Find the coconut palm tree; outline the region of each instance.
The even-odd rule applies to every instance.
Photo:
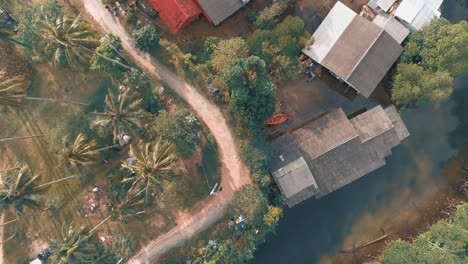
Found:
[[[115,197],[116,205],[113,205],[109,210],[109,215],[92,229],[89,233],[91,233],[98,229],[99,227],[110,219],[114,220],[118,220],[124,222],[129,217],[134,217],[138,218],[145,213],[144,206],[145,206],[145,202],[143,198],[144,190],[139,190],[133,186],[126,193],[120,196],[118,192]]]
[[[5,72],[0,70],[0,106],[7,108],[13,108],[21,106],[25,100],[38,100],[43,101],[64,103],[77,104],[87,106],[88,104],[80,102],[68,100],[47,98],[39,97],[28,97],[26,91],[30,84],[30,82],[25,75],[18,75],[12,78],[8,79],[5,78]]]
[[[134,129],[143,127],[145,119],[149,117],[149,116],[140,106],[142,99],[136,99],[134,94],[130,90],[123,87],[120,87],[118,96],[116,101],[115,95],[109,90],[105,98],[105,108],[103,112],[94,112],[92,113],[95,117],[91,124],[91,128],[96,128],[106,133],[112,131],[114,144],[117,143],[121,137]]]
[[[136,217],[140,216],[145,213],[144,208],[145,202],[143,198],[144,194],[144,190],[139,189],[132,186],[128,192],[123,195],[116,195],[115,199],[117,203],[116,205],[110,208],[110,215],[113,220],[118,220],[123,222],[126,218],[131,216]]]
[[[122,167],[126,168],[135,173],[135,177],[129,177],[123,180],[124,183],[127,182],[134,184],[136,188],[139,188],[144,191],[144,197],[146,204],[150,203],[153,197],[162,190],[162,181],[172,181],[176,175],[178,175],[184,171],[181,168],[177,166],[176,162],[178,158],[174,146],[163,141],[160,139],[155,143],[145,143],[138,151],[132,145],[129,152],[130,158],[122,162]]]
[[[48,258],[47,263],[56,264],[92,263],[97,257],[97,244],[91,232],[86,232],[86,227],[82,226],[78,228],[71,226],[65,231],[62,225],[62,235],[60,239],[51,241],[49,251],[53,254]]]
[[[20,216],[24,214],[24,207],[35,208],[40,207],[39,195],[45,191],[48,186],[66,180],[79,177],[74,175],[63,178],[42,184],[39,184],[40,175],[34,175],[26,164],[15,166],[16,168],[6,170],[5,177],[2,177],[3,184],[0,188],[0,209],[4,210],[8,208],[13,207],[17,215]]]
[[[60,15],[57,17],[52,19],[40,14],[40,19],[38,19],[39,26],[38,24],[37,36],[42,40],[39,46],[43,52],[45,54],[52,59],[52,63],[55,67],[63,64],[74,67],[87,64],[97,45],[99,45],[99,41],[95,32],[90,30],[90,26],[86,21],[82,20],[80,15],[74,18],[66,15]]]
[[[0,189],[0,205],[2,209],[13,207],[17,215],[23,215],[24,211],[24,207],[38,208],[40,204],[39,199],[39,194],[43,192],[44,188],[37,188],[38,185],[39,175],[33,175],[27,165],[22,165],[18,170],[9,170],[6,174],[5,178],[2,177],[3,185]]]
[[[96,140],[92,140],[88,141],[86,135],[80,132],[74,141],[70,141],[70,136],[69,134],[64,137],[62,141],[63,143],[63,148],[60,154],[60,158],[65,164],[77,169],[81,166],[87,166],[95,162],[95,159],[98,153],[94,148],[96,147],[98,143]]]

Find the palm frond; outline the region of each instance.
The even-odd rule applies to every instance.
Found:
[[[150,202],[153,197],[162,191],[162,187],[163,181],[171,181],[178,175],[184,173],[184,170],[179,167],[176,163],[178,159],[174,146],[165,142],[161,138],[155,143],[146,143],[137,151],[134,146],[130,146],[129,154],[131,162],[125,161],[122,162],[121,166],[135,172],[135,177],[128,179],[129,182],[133,182],[143,190],[144,190],[145,202]]]

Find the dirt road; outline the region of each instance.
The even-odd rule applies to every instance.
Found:
[[[81,0],[87,12],[106,32],[111,32],[120,37],[126,51],[136,63],[150,74],[160,79],[173,89],[177,94],[187,102],[208,127],[217,142],[220,154],[222,177],[221,184],[223,191],[219,195],[210,197],[198,203],[195,207],[181,214],[177,221],[177,226],[148,244],[132,259],[127,263],[148,263],[155,260],[168,250],[181,244],[195,234],[207,228],[222,217],[227,205],[232,199],[235,191],[245,184],[250,182],[248,171],[239,160],[238,147],[224,117],[219,108],[208,100],[189,84],[184,81],[166,67],[147,54],[135,49],[131,38],[117,20],[116,21],[98,0]]]

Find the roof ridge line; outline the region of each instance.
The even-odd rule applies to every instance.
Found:
[[[353,68],[348,75],[344,80],[346,81],[354,72],[359,64],[362,62],[363,58],[367,55],[369,51],[373,46],[376,42],[381,36],[385,30],[381,27],[379,25],[373,24],[375,25],[381,29],[378,36],[376,37],[366,50],[364,54],[363,54],[359,60],[354,66]],[[359,91],[357,87],[354,88],[359,92]],[[372,21],[371,22],[372,24]]]

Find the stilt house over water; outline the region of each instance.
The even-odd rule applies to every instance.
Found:
[[[286,133],[272,141],[274,153],[274,160],[270,172],[286,199],[286,203],[291,207],[313,196],[319,198],[332,192],[385,165],[385,157],[391,154],[391,149],[399,144],[404,139],[410,135],[394,106],[383,109],[380,105],[373,108],[350,119],[345,114],[341,108],[333,111],[318,119]]]
[[[400,39],[396,40],[387,30],[365,18],[360,16],[342,3],[338,1],[315,32],[302,52],[326,68],[338,78],[342,80],[364,96],[369,97],[382,79],[401,54],[403,50]],[[399,28],[390,27],[394,30]]]

